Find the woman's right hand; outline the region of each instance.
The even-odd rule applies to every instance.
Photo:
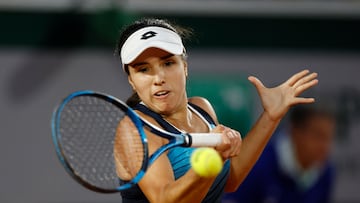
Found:
[[[257,77],[251,76],[247,79],[254,85],[260,97],[264,111],[272,120],[277,122],[281,120],[285,115],[291,106],[298,104],[305,104],[312,103],[316,100],[313,98],[304,98],[300,96],[303,92],[318,84],[317,73],[312,73],[308,70],[303,70],[293,75],[287,80],[278,86],[271,88],[266,87]]]
[[[215,133],[221,133],[222,143],[216,146],[215,150],[219,152],[224,161],[230,158],[235,157],[240,154],[242,141],[240,133],[237,131],[228,127],[222,125],[218,125],[210,132]]]

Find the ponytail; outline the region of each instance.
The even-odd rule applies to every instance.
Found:
[[[126,100],[126,104],[130,107],[132,108],[134,107],[141,102],[141,101],[137,93],[138,92],[133,92],[133,94]]]

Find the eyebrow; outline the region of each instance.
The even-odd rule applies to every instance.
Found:
[[[132,65],[129,65],[134,68],[135,68],[142,65],[149,64],[145,62],[138,62],[140,63],[136,63]]]
[[[170,54],[166,55],[160,58],[162,60],[167,59],[175,55],[173,54]]]
[[[146,62],[138,62],[140,63],[136,63],[130,66],[134,67],[134,68],[139,66],[149,64]],[[159,58],[162,60],[164,60],[174,56],[174,54],[170,54],[166,55],[162,57]]]

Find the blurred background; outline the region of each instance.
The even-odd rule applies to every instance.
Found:
[[[336,202],[360,202],[359,188],[360,184],[360,79],[360,0],[319,0],[315,1],[265,0],[151,0],[0,0],[0,127],[1,131],[0,152],[0,203],[71,203],[122,202],[119,194],[106,195],[95,193],[85,189],[70,178],[57,159],[51,138],[50,120],[53,110],[63,97],[76,90],[91,89],[112,94],[125,100],[131,93],[119,60],[114,54],[117,38],[122,27],[142,17],[166,18],[171,21],[194,30],[194,37],[185,43],[189,54],[190,78],[188,88],[189,95],[200,95],[208,98],[215,106],[221,122],[234,128],[245,134],[262,111],[256,91],[247,80],[248,75],[256,75],[268,86],[278,85],[294,73],[306,68],[319,73],[320,84],[307,94],[330,101],[336,110],[337,120],[336,138],[331,156],[336,166],[336,180],[332,200]]]

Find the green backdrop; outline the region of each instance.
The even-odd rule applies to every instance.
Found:
[[[194,96],[201,96],[207,98],[213,106],[217,114],[218,119],[220,123],[240,131],[243,136],[249,131],[253,121],[253,114],[255,106],[255,102],[256,90],[247,79],[244,75],[232,74],[215,74],[217,75],[209,74],[196,74],[189,77],[187,90],[189,97]]]

